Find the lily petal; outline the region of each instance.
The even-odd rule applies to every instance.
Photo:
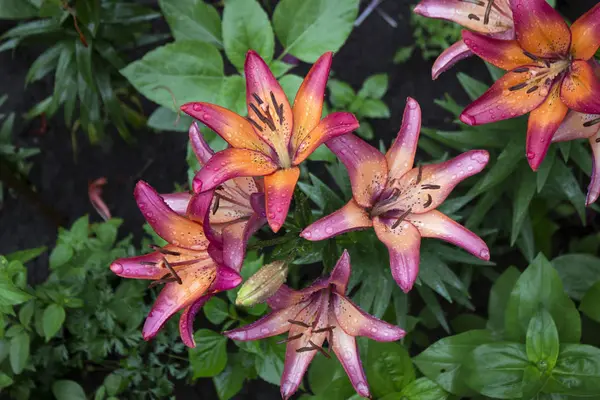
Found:
[[[359,122],[353,114],[345,112],[334,112],[325,117],[314,129],[304,136],[303,140],[298,145],[293,161],[293,165],[298,165],[317,149],[320,145],[334,138],[351,132],[359,128]]]
[[[593,157],[593,169],[590,183],[588,187],[588,191],[586,199],[586,205],[588,206],[592,204],[597,201],[600,196],[600,130],[596,135],[590,138],[590,144],[592,149]]]
[[[201,165],[205,165],[210,159],[214,155],[214,151],[212,149],[204,139],[202,134],[196,122],[193,122],[190,126],[188,132],[190,143],[195,154],[200,164]]]
[[[247,54],[244,68],[246,79],[246,97],[248,108],[248,116],[253,122],[254,131],[259,136],[276,151],[280,157],[288,154],[287,150],[293,127],[293,114],[286,95],[267,65],[257,52],[250,50]]]
[[[421,214],[409,214],[407,218],[418,230],[422,238],[425,237],[440,239],[446,241],[462,248],[480,259],[488,261],[490,259],[490,255],[488,247],[484,241],[472,232],[442,213],[436,210],[434,210]]]
[[[578,60],[573,62],[563,81],[561,91],[561,100],[571,109],[579,112],[591,114],[600,114],[600,79],[595,75],[594,70],[588,62]]]
[[[271,174],[277,170],[278,166],[271,158],[259,152],[243,149],[229,148],[215,154],[210,160],[195,176],[193,182],[193,186],[194,192],[199,193],[213,189],[230,179],[238,177],[245,177],[262,176]]]
[[[136,186],[134,192],[134,196],[140,210],[150,225],[157,234],[170,243],[190,249],[197,250],[202,250],[208,248],[208,242],[206,238],[201,225],[196,223],[189,219],[181,216],[167,206],[163,199],[153,188],[143,181],[139,181]]]
[[[414,99],[409,97],[403,114],[402,125],[394,142],[386,154],[386,159],[389,170],[389,176],[392,178],[399,178],[411,169],[414,163],[414,159],[421,127],[421,109],[419,103]]]
[[[236,222],[228,225],[222,230],[223,254],[223,263],[227,266],[237,271],[241,269],[246,252],[246,248],[248,241],[252,235],[262,227],[266,223],[266,219],[254,214],[248,220]]]
[[[400,328],[372,316],[364,312],[344,296],[334,292],[332,297],[333,309],[338,323],[345,333],[351,336],[363,336],[374,340],[386,342],[399,340],[405,336],[405,331]]]
[[[554,142],[570,141],[571,140],[589,138],[597,133],[600,129],[600,125],[591,123],[600,118],[600,115],[580,113],[574,111],[570,111],[561,125],[551,140]]]
[[[257,135],[251,123],[247,120],[234,112],[219,106],[202,102],[186,103],[181,108],[185,113],[202,122],[214,131],[234,148],[251,150],[260,152],[270,156],[272,152],[268,145]]]
[[[354,199],[351,199],[345,206],[308,226],[301,232],[300,236],[311,241],[318,241],[330,238],[350,231],[367,228],[372,226],[371,220],[368,214],[362,207],[358,205]]]
[[[435,61],[432,67],[432,79],[436,80],[440,75],[448,70],[460,61],[473,55],[473,54],[467,45],[461,40],[459,40],[441,53]]]
[[[504,40],[495,38],[474,32],[462,30],[462,36],[464,41],[471,51],[486,61],[500,68],[507,70],[511,70],[527,64],[531,63],[532,59],[524,54],[523,50],[517,40]]]
[[[224,332],[223,334],[232,340],[243,341],[251,341],[279,335],[289,330],[291,325],[288,321],[295,318],[302,309],[307,306],[307,303],[301,303],[294,306],[277,310],[250,324],[236,329]]]
[[[592,58],[600,46],[600,2],[571,25],[572,38],[571,53],[576,59],[584,60],[588,60]]]
[[[395,221],[384,220],[378,216],[373,219],[373,225],[378,238],[388,249],[390,256],[390,266],[393,277],[400,287],[405,293],[409,292],[412,288],[417,277],[419,269],[421,237],[416,227],[407,221],[400,224],[395,228],[393,228]]]
[[[210,292],[215,293],[226,291],[232,289],[236,287],[241,283],[243,279],[238,272],[226,266],[220,265],[217,269],[217,274],[215,279],[210,287]]]
[[[299,178],[300,172],[298,166],[293,168],[278,170],[274,173],[264,177],[265,191],[265,203],[267,214],[267,219],[272,231],[277,233],[285,221],[293,195],[296,184]]]
[[[486,33],[501,32],[510,29],[513,25],[507,0],[499,0],[488,2],[469,1],[453,0],[423,0],[415,7],[414,12],[425,17],[441,19],[452,21],[475,31]]]
[[[165,257],[165,255],[159,252],[153,252],[145,255],[116,259],[110,266],[111,271],[117,275],[124,278],[141,279],[147,279],[152,280],[159,279],[165,275],[168,271],[159,264]],[[166,246],[166,250],[176,251],[176,246]]]
[[[333,330],[332,335],[331,346],[338,359],[344,368],[354,388],[359,395],[366,398],[370,398],[370,392],[360,357],[358,348],[355,337],[349,335],[341,329],[338,328]],[[335,316],[331,315],[329,320],[335,320]]]
[[[465,109],[460,116],[460,120],[464,123],[472,126],[490,123],[508,119],[523,115],[533,110],[542,104],[548,96],[552,82],[543,82],[538,85],[529,82],[533,75],[529,72],[509,72],[494,83],[492,87]]]
[[[303,295],[298,291],[291,288],[284,284],[268,299],[267,300],[267,304],[274,310],[278,310],[290,307],[303,301]]]
[[[351,272],[350,260],[350,256],[347,250],[344,250],[343,254],[337,262],[330,276],[330,280],[331,284],[335,285],[336,290],[339,294],[344,295],[347,290],[347,287],[349,280]]]
[[[561,100],[560,95],[560,84],[555,84],[551,90],[551,92],[545,102],[539,107],[531,112],[528,122],[526,153],[529,164],[534,171],[538,169],[546,155],[554,134],[560,126],[566,116],[569,109]]]
[[[163,199],[167,206],[180,215],[185,216],[187,211],[188,205],[192,197],[191,193],[185,192],[179,192],[181,193],[176,193],[162,194],[160,195]]]
[[[190,306],[185,309],[180,318],[179,327],[180,335],[183,341],[186,346],[191,348],[195,348],[196,346],[195,340],[193,334],[194,333],[193,324],[195,317],[204,305],[213,295],[207,295],[202,297],[195,302]]]
[[[293,110],[294,122],[291,147],[293,155],[308,136],[317,126],[322,116],[323,100],[331,66],[333,53],[328,51],[320,57],[312,67],[304,80],[297,93],[294,101]]]
[[[517,39],[523,49],[537,56],[548,58],[558,57],[567,55],[571,44],[571,31],[561,15],[545,0],[510,0],[511,6],[513,13],[515,28]]]
[[[388,177],[386,160],[383,154],[363,140],[352,134],[347,134],[342,136],[332,139],[326,143],[327,147],[336,155],[345,166],[348,171],[352,187],[353,197],[360,206],[367,208],[372,206],[375,201],[384,189]]]

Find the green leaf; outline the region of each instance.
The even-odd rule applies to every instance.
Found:
[[[246,376],[243,366],[236,362],[237,363],[229,363],[222,372],[213,378],[213,380],[219,399],[220,400],[228,400],[237,394],[243,387]]]
[[[547,384],[544,388],[544,392],[548,393],[563,394],[575,396],[588,396],[597,397],[600,392],[600,349],[588,345],[568,344],[561,346],[561,350],[559,354],[557,363]]]
[[[600,322],[600,282],[597,282],[588,290],[582,299],[579,308],[583,313],[595,321]]]
[[[256,369],[260,378],[274,385],[279,385],[284,367],[285,347],[277,344],[275,338],[270,338],[262,342],[262,352],[256,357],[255,364]]]
[[[274,11],[273,18],[274,29],[277,36],[284,48],[284,53],[288,53],[306,62],[313,63],[325,52],[330,51],[336,52],[344,43],[352,30],[354,22],[358,13],[359,0],[308,0],[304,1],[290,0],[281,0]]]
[[[409,354],[401,345],[394,343],[383,343],[374,341],[370,341],[367,356],[367,361],[365,365],[367,377],[375,397],[381,397],[387,394],[400,391],[408,384],[415,379],[415,372]]]
[[[45,77],[49,73],[56,68],[59,57],[63,47],[61,43],[51,47],[41,54],[31,65],[27,73],[25,80],[26,83],[29,83],[37,81]]]
[[[516,192],[513,204],[513,213],[511,235],[511,246],[513,246],[521,230],[522,225],[528,212],[529,206],[532,200],[536,190],[536,173],[524,167],[516,183]]]
[[[322,396],[333,383],[339,380],[344,380],[349,384],[351,384],[344,370],[338,360],[334,358],[315,357],[308,371],[308,375],[311,391],[317,395],[321,395]]]
[[[586,292],[597,282],[600,280],[600,258],[587,254],[568,254],[558,257],[552,260],[552,264],[557,271],[560,278],[568,295],[576,300],[581,300]]]
[[[378,74],[368,77],[364,82],[362,87],[358,93],[358,96],[365,98],[380,99],[384,96],[388,89],[388,83],[389,79],[387,74]]]
[[[482,95],[488,90],[489,86],[475,79],[464,73],[460,72],[457,75],[458,80],[469,97],[473,101],[480,97]]]
[[[13,379],[9,376],[6,374],[2,372],[0,372],[0,390],[5,388],[8,387],[13,384]]]
[[[537,193],[541,192],[545,185],[547,181],[556,159],[556,146],[551,146],[548,151],[548,152],[539,168],[537,172]]]
[[[402,399],[409,400],[443,400],[447,399],[449,395],[446,391],[433,381],[427,378],[423,377],[412,382],[401,391],[398,400]]]
[[[7,279],[3,277],[0,283],[0,306],[10,306],[20,304],[30,300],[32,296],[19,288],[13,283],[11,279]]]
[[[24,0],[0,0],[0,19],[24,19],[37,17],[38,11],[33,5]]]
[[[158,107],[150,116],[147,123],[149,127],[158,131],[164,131],[187,132],[193,120],[193,119],[186,114],[182,113],[179,116],[169,108],[163,107]]]
[[[223,61],[219,52],[215,47],[198,41],[180,41],[162,46],[146,54],[143,58],[128,65],[121,72],[137,90],[149,99],[164,107],[171,109],[174,107],[172,93],[178,106],[179,105],[201,99],[207,102],[215,103],[220,94],[223,83]]]
[[[43,317],[43,331],[47,342],[59,331],[65,320],[66,315],[63,307],[59,305],[55,304],[51,304],[44,310]]]
[[[529,361],[538,365],[541,370],[550,370],[555,366],[559,351],[560,344],[557,329],[552,317],[547,311],[542,309],[534,315],[529,324],[526,337],[526,350]]]
[[[464,364],[467,358],[476,347],[493,341],[491,333],[485,330],[473,330],[457,335],[444,338],[431,345],[423,352],[413,359],[415,364],[424,375],[435,382],[448,392],[460,396],[465,396],[471,392],[465,382],[465,371]]]
[[[79,73],[83,78],[83,79],[90,89],[95,92],[96,88],[93,69],[92,62],[92,43],[89,43],[86,47],[82,42],[78,40],[75,43],[75,51],[77,67]]]
[[[19,312],[19,321],[24,327],[28,328],[32,318],[35,311],[35,301],[30,301],[20,307]]]
[[[86,396],[83,389],[77,382],[69,380],[58,380],[53,383],[52,388],[52,392],[57,400],[85,400]]]
[[[530,365],[525,368],[523,376],[522,387],[522,399],[527,400],[534,399],[540,392],[547,382],[550,376],[545,370],[541,370],[538,366]],[[542,365],[543,368],[547,366]]]
[[[390,118],[390,111],[387,105],[383,101],[376,99],[366,99],[362,103],[358,112],[361,115],[368,118]]]
[[[9,357],[11,367],[13,372],[17,375],[21,373],[28,364],[28,360],[30,353],[30,340],[29,336],[26,331],[21,331],[20,333],[11,338],[10,342]]]
[[[414,49],[414,46],[406,46],[398,49],[395,54],[393,60],[394,64],[402,64],[406,62],[412,57]]]
[[[485,396],[502,399],[510,399],[521,397],[522,393],[522,383],[525,369],[530,365],[525,350],[525,346],[520,343],[501,343],[485,344],[477,347],[466,361],[466,365],[468,370],[467,377],[467,383],[472,389]]]
[[[289,74],[279,79],[279,82],[281,86],[289,100],[290,104],[293,104],[296,95],[302,83],[303,79],[297,75]]]
[[[519,270],[511,266],[505,270],[502,274],[494,283],[491,288],[488,306],[488,314],[489,318],[487,326],[490,330],[501,333],[504,331],[505,319],[505,312],[512,290],[521,274]]]
[[[54,269],[59,267],[65,264],[70,261],[74,254],[73,249],[71,246],[65,243],[58,243],[56,247],[52,251],[49,258],[49,263],[50,269]]]
[[[6,259],[10,262],[11,261],[17,261],[24,264],[31,260],[36,258],[47,250],[47,247],[44,246],[40,247],[17,251],[6,255]]]
[[[573,171],[562,162],[555,162],[550,175],[550,178],[555,186],[563,193],[566,199],[570,201],[577,212],[583,224],[585,224],[586,219],[585,214],[586,214],[585,203],[585,196],[582,191],[578,182],[574,175]]]
[[[205,3],[204,0],[160,0],[159,5],[170,27],[176,41],[192,40],[202,42],[220,47],[223,45],[221,34],[221,21],[217,10],[211,5]]]
[[[329,99],[333,106],[339,109],[343,108],[347,106],[353,101],[356,96],[354,89],[347,83],[336,79],[330,79],[327,84],[330,94]]]
[[[532,263],[522,274],[515,285],[506,308],[506,316],[505,323],[507,339],[521,342],[525,341],[527,329],[531,318],[542,308],[548,311],[555,322],[561,342],[565,343],[578,343],[581,336],[581,323],[579,314],[573,303],[564,292],[561,281],[556,271],[541,252]]]
[[[216,325],[223,323],[229,316],[228,310],[228,306],[227,302],[222,299],[218,297],[213,297],[204,305],[203,310],[205,315],[210,322]]]
[[[274,34],[268,16],[259,3],[255,0],[226,0],[223,15],[223,39],[225,51],[227,56],[233,65],[239,70],[243,70],[246,54],[250,50],[254,50],[264,59],[266,63],[270,63],[272,59],[274,51]]]
[[[190,364],[192,369],[193,379],[205,377],[212,377],[217,375],[223,371],[227,363],[227,354],[226,350],[227,338],[217,333],[207,329],[199,329],[194,335],[197,347],[189,349]]]

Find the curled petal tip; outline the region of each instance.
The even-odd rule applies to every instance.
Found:
[[[472,126],[476,125],[476,119],[468,114],[462,113],[459,118],[461,122],[462,122],[468,125]]]
[[[123,271],[124,269],[122,264],[115,262],[113,262],[110,266],[111,271],[117,275],[120,275]]]
[[[471,155],[470,158],[475,161],[483,165],[484,167],[489,161],[489,152],[485,150],[473,150]]]
[[[477,257],[485,261],[489,261],[490,259],[490,253],[488,248],[486,247],[482,249]]]

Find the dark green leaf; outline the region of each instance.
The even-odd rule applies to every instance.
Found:
[[[329,98],[333,106],[340,109],[345,107],[349,105],[354,99],[356,95],[354,90],[348,83],[335,79],[330,79],[327,85],[330,92],[330,96]]]
[[[228,310],[228,306],[227,302],[222,299],[218,297],[213,297],[204,305],[203,310],[205,315],[210,322],[216,325],[223,323],[229,316]]]
[[[66,316],[64,308],[62,306],[55,304],[51,304],[44,310],[43,319],[43,329],[46,341],[49,341],[59,330],[63,324]]]
[[[545,157],[536,174],[537,178],[537,191],[539,194],[544,187],[546,183],[554,164],[556,157],[556,146],[551,146],[548,151]]]
[[[86,396],[84,391],[82,387],[76,382],[69,380],[58,380],[53,383],[52,388],[52,392],[57,400],[85,400]]]
[[[543,392],[550,393],[563,394],[575,396],[588,396],[597,397],[600,392],[600,349],[587,345],[568,344],[561,346],[561,350],[559,354],[557,363]]]
[[[551,370],[556,363],[559,351],[560,344],[557,329],[552,317],[547,311],[542,309],[536,313],[530,321],[526,336],[526,350],[529,361],[537,365],[544,370]]]
[[[226,350],[227,338],[217,333],[207,329],[199,329],[194,335],[197,347],[189,349],[190,366],[192,370],[193,378],[212,377],[217,375],[223,371],[227,363],[227,354]]]
[[[56,68],[59,56],[62,50],[62,46],[60,43],[51,47],[41,54],[31,65],[27,73],[25,80],[26,83],[29,83],[37,81],[45,77],[49,73]]]
[[[194,119],[183,113],[179,116],[169,108],[163,107],[158,107],[150,116],[148,120],[148,126],[153,129],[160,131],[166,131],[187,132]]]
[[[59,267],[65,264],[70,261],[73,256],[73,250],[71,246],[67,244],[63,243],[59,243],[52,251],[50,255],[49,260],[50,269],[54,269]]]
[[[10,262],[11,261],[17,261],[24,264],[25,263],[36,258],[48,249],[44,246],[40,247],[29,249],[17,251],[6,255],[6,259]]]
[[[31,4],[24,0],[0,0],[0,19],[22,19],[33,18],[37,16],[38,10]]]
[[[5,388],[8,387],[13,384],[13,379],[6,374],[2,372],[0,372],[0,390]]]
[[[432,380],[423,377],[412,382],[401,391],[398,400],[444,400],[448,398],[449,394],[441,387]]]
[[[549,372],[542,370],[537,366],[530,365],[525,368],[523,376],[522,389],[522,400],[528,400],[536,398],[536,397],[545,385],[550,377]],[[545,368],[545,365],[542,365],[542,368]]]
[[[219,400],[228,400],[237,394],[243,387],[246,376],[243,366],[238,363],[228,363],[225,369],[218,375],[213,377],[213,382],[214,382]]]
[[[366,79],[357,95],[364,98],[376,99],[380,99],[384,96],[388,89],[388,74],[377,74],[371,76]]]
[[[297,75],[289,74],[285,75],[278,80],[281,86],[289,100],[290,104],[293,104],[296,95],[302,83],[303,79]]]
[[[579,308],[583,313],[595,321],[600,322],[600,282],[598,282],[589,289],[583,297]]]
[[[383,101],[376,99],[365,99],[362,103],[359,111],[359,114],[365,117],[370,118],[390,118],[390,112],[388,107]]]
[[[429,311],[434,315],[436,319],[449,334],[450,330],[445,314],[432,290],[427,287],[420,285],[422,286],[416,286],[418,292],[425,302]]]
[[[15,285],[11,279],[7,279],[6,277],[2,277],[2,281],[0,281],[0,305],[5,306],[10,306],[23,303],[27,301],[32,298],[32,296]]]
[[[489,86],[475,79],[464,73],[461,72],[457,74],[458,80],[469,97],[473,101],[481,96],[488,90]]]
[[[23,331],[11,338],[10,342],[9,357],[11,367],[13,372],[18,375],[22,372],[27,365],[30,353],[30,339],[28,334],[24,331]]]
[[[552,264],[557,271],[564,286],[566,292],[573,298],[577,300],[581,300],[586,292],[600,279],[600,258],[587,254],[567,254],[559,257],[552,260]]]
[[[365,364],[366,372],[374,396],[381,397],[387,394],[399,391],[415,379],[415,374],[409,354],[401,345],[394,343],[382,343],[374,341],[370,341],[368,350],[367,359]]]
[[[515,182],[516,188],[516,192],[513,204],[513,213],[511,235],[511,244],[513,246],[521,230],[521,228],[536,190],[536,174],[529,169],[523,167],[517,182]]]
[[[223,43],[221,36],[221,21],[217,10],[211,5],[207,4],[202,0],[160,0],[159,3],[164,15],[168,22],[174,36],[177,41],[190,40],[198,41],[222,47]]]
[[[393,60],[394,64],[402,64],[406,62],[412,57],[414,49],[414,46],[406,46],[398,49],[395,54]]]
[[[555,162],[551,171],[550,178],[555,186],[563,193],[567,200],[571,202],[578,214],[584,225],[586,220],[585,215],[585,196],[581,190],[580,186],[571,169],[561,162]]]
[[[494,283],[491,289],[489,298],[488,311],[489,320],[487,326],[490,330],[501,333],[504,331],[505,319],[505,312],[512,290],[521,274],[516,268],[511,266],[505,270],[502,274]]]
[[[276,344],[275,338],[271,338],[262,342],[262,350],[258,357],[256,357],[256,369],[260,377],[264,380],[272,384],[279,385],[284,366],[285,346]]]
[[[323,395],[333,383],[339,380],[345,380],[349,386],[350,382],[344,370],[338,360],[334,357],[330,358],[320,357],[315,357],[308,370],[308,375],[311,391],[317,395]]]

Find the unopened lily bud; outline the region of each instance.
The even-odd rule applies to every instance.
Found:
[[[288,272],[288,263],[284,261],[275,261],[262,267],[242,285],[238,293],[236,301],[236,305],[248,307],[264,302],[276,292],[286,280]]]

